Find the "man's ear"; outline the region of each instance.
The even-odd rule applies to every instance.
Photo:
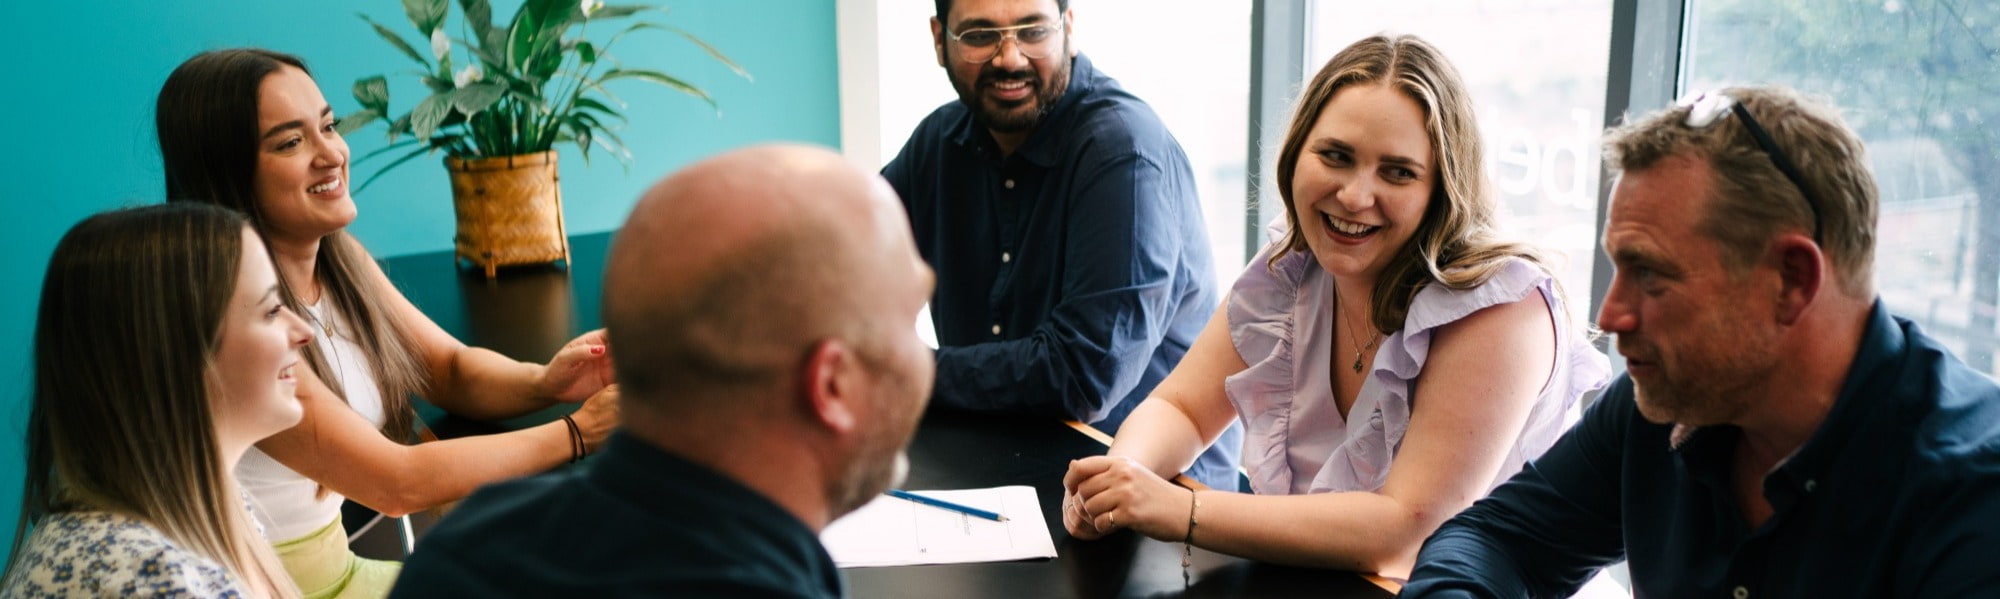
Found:
[[[1076,30],[1075,24],[1074,9],[1066,9],[1064,12],[1065,30],[1068,52],[1068,58],[1074,59],[1079,51],[1079,46],[1076,42],[1075,32]]]
[[[854,433],[860,421],[858,387],[859,364],[853,351],[839,340],[825,339],[814,344],[804,365],[803,394],[808,403],[807,408],[814,422],[840,437],[846,437]]]
[[[1778,299],[1778,318],[1781,323],[1787,325],[1795,324],[1824,288],[1828,265],[1820,247],[1804,236],[1796,234],[1784,234],[1773,241],[1767,256],[1776,262],[1775,266],[1780,278],[1781,289]]]
[[[934,44],[934,49],[936,56],[938,66],[948,68],[946,60],[944,26],[938,18],[932,17],[930,20],[930,26]]]

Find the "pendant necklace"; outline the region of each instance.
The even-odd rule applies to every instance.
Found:
[[[1348,330],[1348,335],[1355,348],[1355,357],[1351,368],[1357,374],[1362,372],[1364,352],[1372,348],[1379,342],[1381,333],[1371,328],[1371,340],[1364,346],[1360,341],[1355,330],[1351,325],[1351,321],[1345,315],[1345,302],[1340,298],[1337,283],[1334,287],[1334,293],[1336,297],[1336,309],[1340,317],[1340,325]]]

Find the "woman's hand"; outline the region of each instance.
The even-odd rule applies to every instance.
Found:
[[[615,383],[603,388],[586,399],[578,410],[571,415],[580,432],[588,453],[594,453],[617,427],[620,421],[619,388]]]
[[[535,385],[540,395],[561,402],[581,402],[615,382],[608,340],[603,329],[597,329],[583,334],[564,345],[549,361]]]
[[[1184,538],[1192,495],[1188,490],[1166,480],[1129,458],[1097,456],[1073,461],[1064,481],[1066,492],[1064,512],[1065,526],[1072,536],[1086,540],[1094,539],[1121,528],[1128,528],[1155,539],[1177,541]]]

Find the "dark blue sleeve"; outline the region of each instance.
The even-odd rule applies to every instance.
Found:
[[[1079,166],[1071,213],[1065,215],[1062,299],[1031,334],[1010,340],[940,348],[933,402],[967,410],[1045,415],[1094,422],[1103,419],[1140,381],[1167,332],[1180,298],[1173,297],[1184,243],[1201,243],[1187,238],[1181,220],[1199,216],[1185,212],[1197,206],[1191,182],[1141,156],[1122,155]]]
[[[1624,441],[1634,410],[1629,379],[1620,377],[1587,412],[1586,416],[1547,452],[1489,495],[1443,525],[1422,547],[1403,597],[1515,597],[1570,596],[1597,570],[1623,557],[1621,522],[1620,479]]]
[[[2000,551],[2000,407],[2000,398],[1991,379],[1941,354],[1934,354],[1949,362],[1938,365],[1949,371],[1940,382],[1939,411],[1929,417],[1936,429],[1925,426],[1921,438],[1939,440],[1924,446],[1915,457],[1921,463],[1907,468],[1920,475],[1905,483],[1907,502],[1924,520],[1914,531],[1909,550],[1903,552],[1895,595],[1910,597],[1958,597],[1993,596],[2000,591],[2000,567],[1994,567]]]
[[[918,137],[924,131],[920,128],[917,135],[913,135],[897,155],[884,166],[880,174],[891,185],[907,212],[911,209],[910,198],[914,183],[911,178],[912,168],[911,162],[918,160],[917,153]]]

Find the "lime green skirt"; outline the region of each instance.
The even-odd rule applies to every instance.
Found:
[[[400,562],[375,560],[360,558],[351,551],[341,519],[337,516],[334,521],[314,532],[300,538],[275,543],[274,547],[287,572],[298,586],[306,599],[379,599],[387,596],[401,568]]]

